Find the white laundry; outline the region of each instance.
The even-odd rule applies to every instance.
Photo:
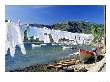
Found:
[[[46,28],[48,27],[43,27],[45,28],[42,28],[42,33],[46,34],[44,33],[49,34],[50,34],[50,29]]]
[[[11,23],[6,23],[6,41],[5,50],[6,48],[5,52],[7,53],[8,47],[10,50],[11,56],[14,57],[16,45],[17,45],[21,48],[21,52],[24,54],[26,54],[26,53],[23,42],[23,37],[25,37],[21,35],[19,26],[17,24]]]
[[[37,36],[34,36],[34,40],[38,39],[37,38]]]
[[[50,39],[48,35],[44,35],[44,43],[50,43]]]
[[[22,32],[26,32],[24,31],[27,30],[28,26],[27,28],[27,25],[19,25]]]
[[[57,30],[51,30],[51,34],[52,38],[56,44],[57,43],[58,43],[59,40]]]
[[[60,29],[58,33],[59,39],[63,39],[64,38],[64,34],[62,30],[61,32]]]
[[[37,36],[38,34],[37,27],[29,27],[27,31],[27,35],[28,33],[27,37]]]
[[[51,34],[52,38],[55,43],[58,43],[60,39],[64,39],[63,38],[73,41],[73,44],[77,45],[78,44],[84,44],[93,40],[93,38],[94,38],[92,34],[77,33],[73,33],[65,31],[57,30],[52,30],[54,29],[51,30],[45,27],[43,28],[31,27],[33,28],[28,29],[31,31],[28,31],[28,35],[31,36],[35,36],[40,39],[39,40],[39,41],[50,42],[49,40],[50,40],[48,36],[47,35],[50,34]],[[45,38],[45,34],[46,34],[47,38]]]
[[[74,33],[70,33],[70,39],[68,40],[75,40],[75,34]]]
[[[39,40],[40,41],[44,41],[44,34],[42,34],[38,36]]]

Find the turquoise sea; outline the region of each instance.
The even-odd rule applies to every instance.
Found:
[[[5,60],[5,71],[7,71],[24,68],[32,65],[39,64],[46,64],[59,59],[62,58],[67,57],[71,54],[76,52],[78,50],[68,48],[64,49],[63,49],[61,45],[44,45],[40,47],[35,47],[33,48],[26,45],[26,55],[24,55],[21,53],[19,48],[16,49],[16,52],[14,57],[10,57],[12,56],[8,53],[7,55],[6,53]],[[85,48],[90,50],[92,47],[91,48],[86,46]],[[81,45],[80,47],[82,47]]]
[[[46,45],[41,46],[43,47],[38,47],[32,48],[30,47],[26,48],[26,55],[23,55],[18,48],[18,51],[17,49],[14,57],[10,57],[12,56],[8,53],[7,55],[6,53],[5,60],[5,71],[8,71],[20,68],[24,68],[31,65],[40,64],[45,64],[58,59],[64,57],[68,56],[68,55],[73,53],[75,51],[71,49],[64,49],[60,46],[62,45],[51,45],[53,46]]]

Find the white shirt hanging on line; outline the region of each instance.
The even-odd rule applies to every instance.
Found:
[[[11,23],[6,23],[6,39],[5,50],[6,48],[5,53],[7,53],[8,47],[10,49],[10,53],[12,57],[14,57],[16,46],[17,45],[21,48],[21,52],[24,54],[26,54],[26,53],[23,42],[23,37],[25,37],[21,35],[19,26],[17,24]]]

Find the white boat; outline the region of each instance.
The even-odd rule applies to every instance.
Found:
[[[44,43],[42,44],[41,45],[41,46],[45,46],[47,44]]]
[[[32,44],[32,48],[39,47],[41,47],[41,45],[38,45]]]
[[[53,43],[51,44],[53,45],[57,45],[59,44]]]
[[[55,45],[61,45],[63,44],[56,43],[52,43],[53,47]]]
[[[67,49],[71,49],[73,47],[67,46],[63,46],[63,50]]]

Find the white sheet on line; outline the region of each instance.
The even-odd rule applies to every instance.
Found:
[[[77,41],[77,44],[83,44],[87,42],[88,41],[92,41],[94,37],[93,36],[92,34],[76,33],[73,33],[65,31],[57,30],[52,30],[54,29],[51,30],[45,27],[43,28],[39,28],[35,27],[34,29],[33,27],[28,30],[30,30],[32,31],[29,31],[29,35],[32,36],[37,36],[38,37],[40,41],[44,41],[44,37],[46,37],[43,35],[47,34],[51,34],[52,38],[56,44],[57,43],[59,42],[59,39],[63,39],[64,38],[69,40],[73,40],[75,45]]]
[[[14,57],[16,45],[17,45],[21,48],[21,52],[24,54],[26,54],[26,53],[23,42],[23,37],[25,36],[21,35],[19,26],[17,24],[11,23],[6,23],[6,43],[5,48],[5,52],[6,54],[9,47],[12,58],[13,57]]]

